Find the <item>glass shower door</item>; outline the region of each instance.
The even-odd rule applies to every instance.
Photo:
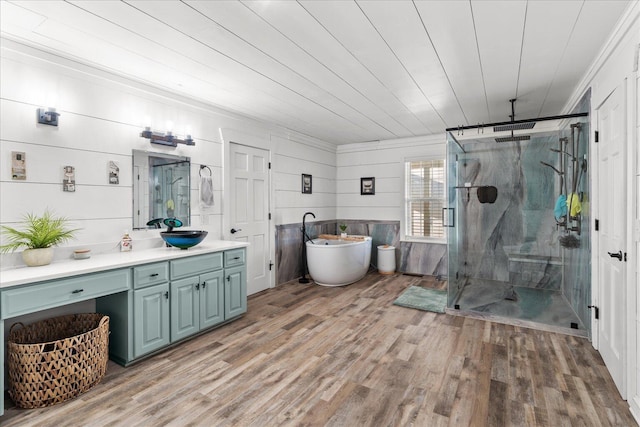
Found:
[[[443,222],[446,228],[447,238],[448,262],[448,293],[447,306],[452,308],[464,284],[463,276],[459,275],[460,251],[461,236],[459,234],[462,229],[458,226],[459,222],[459,216],[462,211],[458,209],[459,195],[456,187],[458,184],[458,160],[464,152],[462,148],[451,133],[447,132],[447,159],[446,163],[447,175],[447,207],[443,209]]]

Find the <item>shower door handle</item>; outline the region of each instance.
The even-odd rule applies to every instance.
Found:
[[[623,255],[622,256],[622,251],[620,251],[617,253],[608,252],[608,255],[613,258],[618,258],[619,261],[622,261]]]
[[[455,208],[442,208],[442,221],[443,227],[447,227],[451,228],[455,227]],[[452,219],[450,224],[445,221],[445,210],[450,210],[451,212],[451,217],[447,216],[448,219]]]

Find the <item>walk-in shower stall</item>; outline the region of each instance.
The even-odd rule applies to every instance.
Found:
[[[590,302],[589,159],[588,150],[589,118],[583,116],[561,121],[558,130],[537,132],[533,129],[526,131],[529,138],[500,134],[485,138],[480,131],[466,131],[478,137],[462,137],[452,132],[448,132],[447,168],[448,205],[442,212],[448,235],[449,276],[448,281],[448,308],[495,319],[497,317],[525,323],[532,322],[554,328],[565,329],[580,335],[590,335],[590,315],[587,307]]]

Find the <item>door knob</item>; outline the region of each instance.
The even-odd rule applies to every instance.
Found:
[[[622,262],[622,256],[623,258],[622,251],[620,251],[617,253],[608,252],[609,256],[613,258],[618,258],[620,262],[621,260]]]
[[[237,229],[237,230],[234,228],[233,228],[230,230],[231,234],[234,234],[240,231],[242,231],[241,229]]]

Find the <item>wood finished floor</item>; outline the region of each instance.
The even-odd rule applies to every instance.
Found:
[[[442,287],[444,282],[402,275],[382,276],[374,272],[358,283],[342,288],[328,288],[291,282],[249,298],[249,312],[241,319],[125,369],[110,362],[107,375],[98,386],[74,400],[53,407],[31,410],[7,409],[0,422],[4,426],[158,426],[163,425],[244,426],[443,426],[525,426],[581,426],[636,425],[625,402],[621,399],[600,357],[586,339],[472,319],[393,306],[394,299],[409,285]]]

